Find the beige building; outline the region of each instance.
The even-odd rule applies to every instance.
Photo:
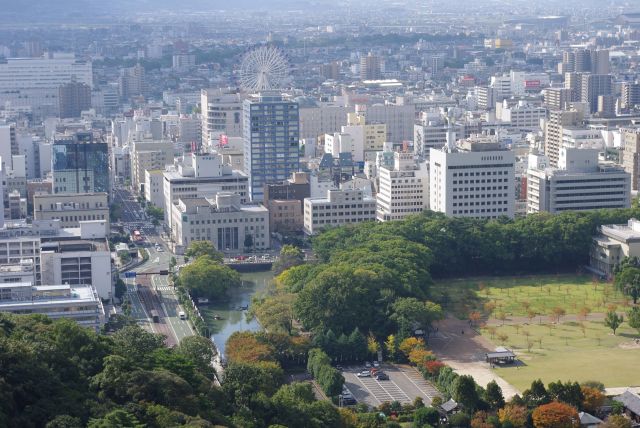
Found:
[[[640,168],[640,128],[628,128],[621,130],[622,144],[621,159],[621,163],[625,171],[631,175],[631,186],[632,190],[637,191],[639,187],[638,185]]]
[[[365,221],[375,221],[376,217],[376,199],[369,196],[365,196],[362,190],[356,189],[346,189],[342,190],[328,190],[326,198],[305,198],[304,203],[304,232],[310,235],[317,233],[327,227],[333,227],[351,223],[357,223]]]
[[[600,233],[594,237],[593,244],[590,255],[590,266],[598,272],[608,276],[612,274],[615,267],[625,258],[629,258],[640,257],[640,221],[632,218],[627,224],[613,225],[602,225],[600,228]]]
[[[172,142],[156,141],[144,141],[142,142],[133,142],[130,153],[131,165],[131,183],[136,192],[142,192],[145,181],[145,170],[163,170],[165,166],[173,163],[174,157],[174,151]]]
[[[107,193],[82,193],[78,194],[57,194],[53,195],[43,194],[34,195],[34,220],[52,220],[56,219],[60,220],[61,228],[76,228],[80,227],[80,221],[103,220],[105,227],[105,233],[109,233],[109,206]]]
[[[545,153],[549,160],[551,167],[558,167],[559,152],[562,145],[563,135],[563,127],[576,126],[583,120],[583,114],[576,110],[558,110],[556,111],[551,111],[550,115],[545,127]]]
[[[278,231],[282,233],[300,231],[303,229],[304,219],[300,201],[295,199],[290,200],[270,200],[268,204],[269,208],[270,230],[274,232]]]
[[[172,227],[171,232],[175,252],[179,254],[193,241],[205,240],[212,242],[217,250],[227,253],[239,253],[247,249],[262,250],[268,248],[270,243],[269,212],[263,205],[241,205],[241,195],[228,192],[218,192],[214,197],[206,198],[179,199],[178,204],[171,204]]]

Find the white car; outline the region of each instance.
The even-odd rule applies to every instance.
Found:
[[[370,371],[368,370],[363,370],[357,374],[357,377],[371,377]]]
[[[365,363],[365,367],[367,368],[371,368],[372,366],[370,362],[366,361]]]
[[[376,360],[374,360],[373,363],[373,367],[374,367],[378,368],[380,365],[378,361]]]

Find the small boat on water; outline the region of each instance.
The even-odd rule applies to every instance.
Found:
[[[248,310],[248,306],[250,305],[243,305],[245,306],[240,306],[236,309],[240,311],[244,311]]]
[[[212,317],[216,320],[221,320],[225,319],[221,317],[222,316],[215,314],[217,315],[215,315]]]

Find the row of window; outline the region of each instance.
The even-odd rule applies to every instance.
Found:
[[[250,217],[252,218],[229,219],[228,223],[239,223],[246,222],[244,223],[251,222],[264,222],[266,218],[262,217],[256,218]],[[190,225],[209,224],[216,224],[227,223],[227,219],[219,219],[217,220],[206,220],[199,221],[201,220],[190,221],[189,223]]]
[[[507,205],[509,201],[505,200],[501,200],[497,201],[484,201],[457,203],[455,202],[451,204],[455,207],[458,206],[471,206],[498,205]]]

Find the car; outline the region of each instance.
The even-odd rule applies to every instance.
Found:
[[[365,367],[367,368],[371,368],[372,366],[370,362],[366,361],[365,363]]]
[[[158,246],[157,248],[156,246],[156,251],[159,252],[164,252],[164,249],[163,248]]]
[[[353,405],[357,404],[357,403],[356,399],[352,396],[347,396],[343,395],[340,397],[342,401],[343,406],[344,405]]]
[[[381,365],[379,363],[376,359],[376,361],[373,361],[373,366],[377,368]]]
[[[367,370],[363,370],[357,374],[357,377],[371,377],[371,375],[369,371]]]
[[[386,373],[382,372],[378,372],[376,376],[375,375],[375,379],[379,381],[382,380],[389,380],[389,377]]]
[[[336,369],[342,371],[343,369],[344,368],[340,365],[336,365]]]

